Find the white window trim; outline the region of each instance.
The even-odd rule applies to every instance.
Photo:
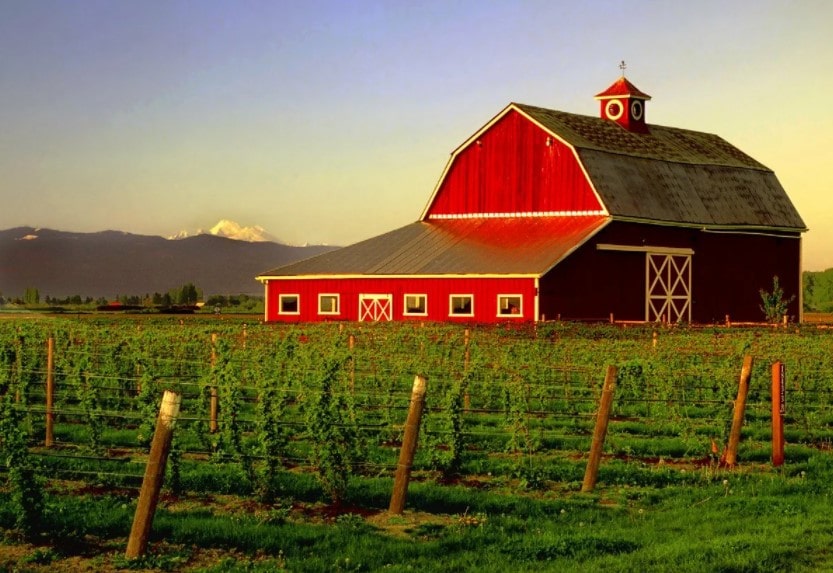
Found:
[[[423,293],[405,293],[403,297],[403,316],[428,316],[428,299],[427,294]],[[424,312],[409,312],[408,310],[407,301],[408,297],[419,297],[423,299],[424,303]]]
[[[278,305],[278,315],[300,315],[300,311],[301,307],[300,302],[300,294],[293,294],[288,293],[284,294],[279,294]],[[296,301],[297,311],[293,312],[289,312],[283,311],[283,300],[289,298],[294,298]]]
[[[523,295],[521,294],[511,293],[513,294],[497,294],[497,312],[496,316],[502,318],[522,318],[524,314],[523,303]],[[514,314],[510,313],[501,313],[501,298],[518,298],[520,304],[518,309],[518,313]]]
[[[449,317],[473,317],[475,312],[475,302],[473,294],[465,294],[460,293],[456,294],[449,294]],[[456,297],[468,297],[471,302],[471,308],[469,313],[454,313],[453,300]]]
[[[340,293],[318,293],[318,315],[337,315],[341,314],[340,299]],[[321,305],[323,297],[335,297],[335,301],[336,311],[323,311]]]

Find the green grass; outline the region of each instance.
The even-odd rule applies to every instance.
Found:
[[[697,470],[684,479],[667,479],[673,470],[664,470],[665,480],[608,485],[590,496],[573,491],[525,493],[507,489],[496,491],[418,482],[412,485],[405,516],[381,518],[391,483],[388,479],[364,480],[350,488],[349,503],[362,505],[367,518],[352,514],[324,519],[310,518],[297,511],[281,514],[281,519],[264,519],[264,509],[233,509],[217,501],[206,507],[181,509],[163,504],[154,523],[152,543],[164,542],[175,547],[216,548],[229,555],[202,571],[265,571],[283,566],[292,571],[314,572],[337,571],[463,571],[494,572],[519,571],[649,571],[700,572],[704,571],[797,572],[833,568],[833,559],[827,548],[833,525],[829,509],[833,488],[833,461],[825,454],[810,458],[799,473],[776,472],[760,473]],[[122,540],[129,530],[135,504],[129,497],[51,494],[44,529],[51,539],[64,540],[48,557],[51,561],[90,549],[90,539]],[[182,563],[182,549],[164,549],[149,558],[149,564]],[[425,515],[435,519],[415,522],[394,535],[386,526]],[[8,500],[0,496],[0,525],[9,528]],[[105,558],[118,563],[118,551]]]

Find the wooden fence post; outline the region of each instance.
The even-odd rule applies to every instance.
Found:
[[[213,434],[218,431],[218,418],[219,402],[217,386],[216,385],[212,385],[209,390],[209,432]],[[211,351],[211,366],[213,370],[216,365],[217,356],[216,355],[216,346],[218,335],[212,332],[211,341],[212,346]]]
[[[617,377],[617,366],[609,365],[607,369],[594,431],[589,458],[581,490],[584,493],[593,491],[597,480],[598,470],[606,435]]]
[[[468,373],[470,365],[470,331],[468,328],[464,330],[464,343],[465,347],[464,360],[464,374]],[[468,386],[467,384],[464,393],[464,410],[469,411],[471,407],[471,400]]]
[[[774,467],[779,467],[783,465],[785,460],[784,448],[785,444],[783,415],[785,414],[785,366],[781,361],[776,361],[772,366],[771,374],[772,384],[772,395],[771,399],[772,407],[772,463]]]
[[[47,345],[47,368],[46,391],[45,446],[47,448],[53,446],[54,442],[54,431],[53,427],[54,421],[54,415],[53,411],[54,403],[54,337],[49,337]]]
[[[389,513],[398,515],[403,513],[411,471],[418,440],[419,429],[425,401],[426,387],[426,379],[418,374],[414,380],[409,410],[405,426],[403,441],[395,475],[394,486],[389,508]]]
[[[181,396],[174,392],[165,390],[156,425],[134,519],[125,555],[129,559],[137,558],[146,552],[152,523],[164,477],[166,465],[172,442],[174,425],[180,409]]]
[[[354,352],[355,346],[355,336],[351,333],[348,338],[348,348],[350,356],[350,391],[352,396],[355,392],[355,356]]]
[[[737,451],[740,440],[745,413],[746,400],[749,388],[753,364],[753,357],[750,355],[745,355],[740,377],[737,397],[734,404],[732,425],[728,443],[725,455],[725,464],[731,467],[737,463]]]

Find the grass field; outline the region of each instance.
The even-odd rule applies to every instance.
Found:
[[[134,570],[235,571],[832,571],[830,495],[833,481],[833,334],[812,325],[784,328],[656,328],[633,326],[546,324],[534,329],[424,325],[260,325],[251,318],[43,317],[0,320],[0,385],[7,423],[0,430],[5,472],[0,501],[0,568],[22,571]],[[131,562],[123,557],[159,396],[165,387],[181,391],[184,401],[173,454],[147,557]],[[387,510],[411,383],[416,373],[428,378],[427,408],[404,515],[389,515]],[[618,366],[618,384],[598,481],[593,493],[580,493],[605,365]],[[770,464],[770,364],[777,359],[787,364],[786,464],[778,469]],[[747,354],[755,359],[737,467],[724,467],[711,447],[725,448],[741,364]],[[43,447],[47,337],[55,339],[55,446]],[[218,431],[209,431],[209,388],[218,389]],[[333,502],[333,478],[345,478],[338,503]],[[38,487],[27,487],[16,472],[30,471]]]

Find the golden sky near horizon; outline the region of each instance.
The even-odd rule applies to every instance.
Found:
[[[118,230],[167,236],[184,229],[209,228],[221,218],[262,227],[286,243],[349,244],[417,220],[452,151],[511,101],[597,116],[595,95],[619,77],[618,61],[626,60],[628,79],[653,97],[646,110],[647,122],[715,133],[774,170],[810,229],[804,240],[804,265],[809,271],[833,267],[833,153],[828,142],[833,131],[833,43],[830,39],[833,1],[710,0],[694,3],[643,1],[396,2],[142,1],[88,0],[70,3],[34,0],[5,3],[0,21],[0,126],[0,228],[28,225],[78,231]]]

